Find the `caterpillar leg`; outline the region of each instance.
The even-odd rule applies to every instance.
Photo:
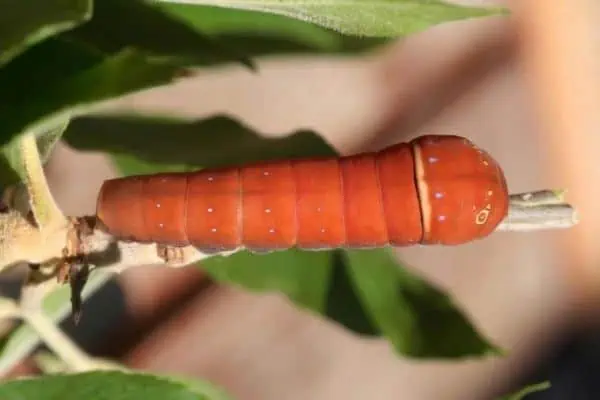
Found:
[[[176,265],[180,264],[184,262],[184,256],[183,247],[176,246],[164,244],[157,244],[156,247],[158,256],[168,265]]]

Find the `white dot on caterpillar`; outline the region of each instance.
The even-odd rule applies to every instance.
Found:
[[[164,226],[164,224],[162,223],[160,223],[158,224],[159,228],[163,228]]]
[[[439,192],[437,192],[434,194],[435,198],[439,199],[443,197],[443,193]]]
[[[489,165],[488,161],[484,160],[483,159],[483,164],[484,166],[488,166]]]
[[[265,211],[265,213],[271,213],[271,209],[270,208],[266,208]]]
[[[271,174],[267,171],[264,171],[263,174],[264,176],[268,176]]]
[[[156,208],[160,208],[161,206],[161,204],[160,203],[156,203]]]
[[[487,194],[488,196],[492,196],[493,195],[493,191],[492,190],[488,190]]]
[[[213,232],[217,232],[217,229],[216,228],[212,228],[211,231],[211,232],[215,233]]]
[[[322,232],[320,233],[325,233],[326,230],[323,228],[322,227],[320,231]]]
[[[274,233],[276,231],[274,230],[276,229],[273,228],[269,229],[270,234],[271,233]]]
[[[444,221],[446,220],[446,216],[445,215],[441,215],[436,218],[440,221]]]
[[[211,213],[215,210],[213,208],[209,208],[206,210],[210,213]]]
[[[210,176],[206,179],[211,182],[214,180],[214,177]]]
[[[438,161],[439,159],[436,157],[431,156],[428,158],[428,162],[430,163],[434,163]]]

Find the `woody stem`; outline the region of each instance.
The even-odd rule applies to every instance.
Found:
[[[558,191],[543,190],[542,191],[514,194],[510,196],[509,211],[507,216],[496,229],[498,231],[520,231],[524,232],[549,229],[562,229],[571,227],[575,225],[579,222],[578,216],[576,211],[571,205],[564,201],[564,192]]]

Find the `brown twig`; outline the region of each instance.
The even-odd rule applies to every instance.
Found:
[[[580,221],[577,212],[567,203],[563,199],[565,193],[546,190],[543,191],[531,192],[511,195],[509,211],[508,215],[497,228],[497,231],[515,231],[526,232],[539,230],[569,228],[574,226]]]
[[[498,228],[499,231],[521,231],[525,232],[550,229],[562,229],[572,227],[578,223],[577,213],[568,203],[564,202],[562,192],[545,190],[536,192],[516,194],[511,196],[510,209],[508,215]],[[95,269],[102,268],[108,268],[115,272],[120,272],[133,266],[142,265],[153,265],[160,266],[165,265],[164,252],[159,252],[156,244],[120,241],[100,229],[92,229],[88,236],[82,237],[82,251]],[[191,264],[212,256],[201,252],[191,246],[181,247],[176,258],[165,263],[172,267],[179,267]],[[236,250],[218,254],[224,256],[235,253]]]
[[[200,252],[192,246],[178,248],[174,251],[167,251],[172,249],[162,249],[154,243],[143,243],[119,240],[108,233],[94,226],[96,221],[94,217],[76,218],[76,223],[81,230],[78,235],[78,248],[71,250],[70,255],[83,263],[90,264],[93,270],[103,269],[118,273],[132,267],[142,265],[179,267],[191,264],[214,255]],[[509,214],[497,229],[501,231],[527,231],[551,229],[559,229],[571,227],[578,223],[577,213],[568,203],[564,202],[562,192],[545,190],[536,192],[511,195]],[[45,280],[56,280],[56,274],[37,275],[36,280],[36,286],[41,286]],[[46,249],[49,259],[55,259],[60,248],[54,245]],[[42,254],[39,250],[35,260],[27,260],[27,253],[20,254],[20,258],[24,261],[39,263]],[[236,252],[236,250],[228,252],[219,253],[220,256],[226,256]],[[64,238],[68,237],[65,232],[56,232]],[[71,224],[66,230],[73,229]]]

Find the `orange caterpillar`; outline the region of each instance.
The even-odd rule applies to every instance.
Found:
[[[422,244],[456,245],[485,237],[491,233],[507,214],[509,197],[502,169],[491,156],[462,137],[428,135],[375,152],[336,158],[305,159],[258,163],[246,166],[202,170],[197,172],[165,173],[108,180],[102,185],[97,204],[97,217],[106,230],[119,239],[183,246],[191,245],[204,252],[217,252],[245,248],[252,251],[261,252],[296,247],[305,249],[360,248]]]

